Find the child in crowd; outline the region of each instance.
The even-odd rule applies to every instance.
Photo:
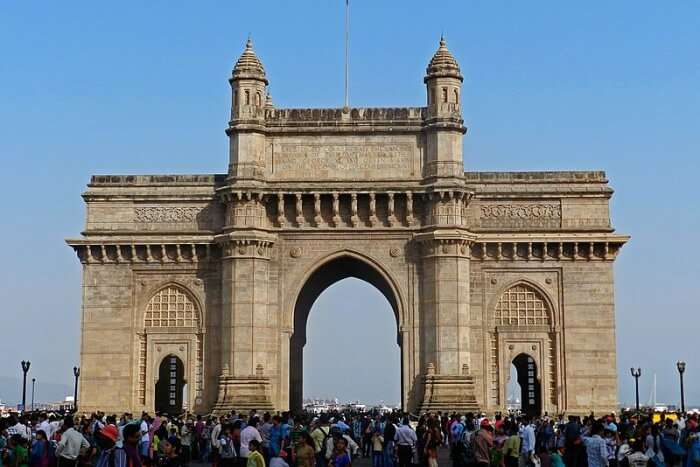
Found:
[[[254,439],[249,442],[249,454],[247,460],[247,467],[265,467],[265,461],[263,456],[261,452],[261,443],[257,440]]]

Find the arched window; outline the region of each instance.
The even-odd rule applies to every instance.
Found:
[[[249,90],[245,90],[245,105],[250,105],[250,92]]]
[[[168,327],[183,327],[188,328],[199,327],[199,311],[196,305],[187,293],[180,287],[174,285],[170,285],[160,290],[151,298],[146,307],[145,320],[145,325],[147,328]]]
[[[499,299],[495,309],[495,321],[496,325],[516,326],[534,326],[549,325],[551,312],[546,302],[542,296],[537,290],[530,286],[525,284],[517,284],[504,292]]]
[[[442,90],[443,102],[446,103],[448,102],[448,91],[446,87],[443,87]]]
[[[256,94],[256,106],[261,106],[261,94],[262,93],[258,92]]]
[[[459,104],[459,91],[456,89],[454,89],[454,95],[455,103],[458,104]]]

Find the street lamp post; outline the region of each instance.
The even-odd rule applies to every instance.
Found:
[[[677,361],[677,368],[679,373],[680,381],[680,386],[681,408],[681,412],[685,417],[685,411],[684,388],[684,382],[683,377],[685,370],[687,364],[683,361]]]
[[[31,403],[31,407],[32,413],[34,410],[34,402],[35,390],[35,386],[36,378],[32,378],[32,388]]]
[[[77,413],[78,387],[78,379],[80,375],[80,368],[76,366],[77,367],[73,367],[73,373],[75,378],[74,389],[74,409]]]
[[[636,410],[638,413],[640,409],[639,398],[639,378],[641,375],[641,368],[636,368],[638,369],[631,368],[630,370],[632,375],[635,379],[635,384],[636,406]]]
[[[23,379],[22,402],[22,410],[26,412],[26,382],[27,374],[30,368],[30,361],[23,361],[25,360],[21,361],[21,366],[23,373]]]

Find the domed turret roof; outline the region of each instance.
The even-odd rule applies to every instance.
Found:
[[[452,77],[463,80],[459,65],[454,57],[448,49],[444,37],[441,37],[439,47],[432,58],[426,70],[427,74],[425,80],[435,77]]]
[[[258,79],[268,83],[262,63],[256,54],[253,49],[252,39],[248,38],[245,49],[239,58],[234,67],[232,75],[232,79]]]

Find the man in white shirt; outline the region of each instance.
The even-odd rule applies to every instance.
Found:
[[[258,421],[257,417],[251,417],[248,422],[248,425],[241,431],[240,440],[241,445],[240,448],[240,453],[241,457],[246,458],[249,456],[250,452],[249,448],[249,444],[251,440],[256,440],[262,444],[262,437],[257,429]]]
[[[527,465],[535,452],[535,444],[536,440],[535,435],[535,430],[529,417],[525,417],[523,420],[523,425],[521,429],[520,435],[522,439],[521,444],[521,454],[520,461],[522,465]]]
[[[53,426],[49,423],[48,418],[46,414],[42,412],[39,416],[40,423],[39,424],[38,429],[44,431],[48,440],[52,438],[54,432],[53,430]]]
[[[29,440],[31,439],[31,430],[20,421],[18,421],[16,417],[12,415],[9,420],[7,431],[8,435],[11,436],[16,434],[22,436],[24,439]]]
[[[401,425],[396,429],[396,441],[398,453],[399,467],[410,467],[412,463],[413,453],[413,449],[417,442],[417,436],[414,430],[411,428],[408,417],[404,417]]]
[[[150,418],[145,411],[142,415],[140,426],[140,430],[141,438],[139,444],[139,452],[142,457],[149,457],[150,441],[149,430],[149,426],[148,422]]]
[[[56,453],[58,461],[58,467],[75,467],[77,459],[81,452],[91,446],[82,434],[73,428],[74,422],[72,416],[67,416],[64,420],[63,426],[67,428],[63,433],[60,441],[56,449]]]

